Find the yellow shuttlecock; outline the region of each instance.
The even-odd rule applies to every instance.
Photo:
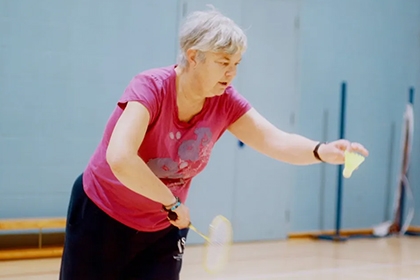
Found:
[[[357,153],[346,151],[345,152],[345,160],[343,174],[344,177],[347,178],[351,177],[352,173],[356,170],[365,159],[363,156]]]

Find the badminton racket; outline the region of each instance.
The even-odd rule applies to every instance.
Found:
[[[210,273],[215,273],[219,272],[224,269],[228,261],[233,236],[233,232],[231,224],[229,220],[221,215],[219,215],[214,217],[209,227],[209,231],[207,235],[198,230],[195,226],[190,223],[189,228],[195,232],[205,240],[204,249],[203,266],[206,271]],[[171,220],[176,220],[178,215],[174,212],[169,212],[167,217]]]

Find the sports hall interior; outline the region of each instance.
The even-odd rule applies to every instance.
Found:
[[[65,218],[73,181],[83,170],[102,136],[104,126],[118,99],[132,77],[143,70],[174,64],[178,55],[178,28],[184,17],[192,11],[206,9],[209,3],[239,24],[248,36],[248,47],[233,84],[254,107],[280,129],[321,141],[332,141],[341,137],[362,143],[371,153],[350,178],[343,178],[339,166],[324,164],[297,166],[276,161],[251,149],[226,132],[215,146],[207,167],[193,182],[187,203],[195,226],[206,233],[213,216],[223,215],[231,221],[234,234],[230,257],[224,270],[216,274],[208,274],[202,265],[205,240],[190,230],[180,279],[233,279],[237,280],[278,279],[420,279],[420,122],[415,120],[420,113],[418,93],[420,89],[420,0],[148,0],[104,1],[0,0],[0,280],[58,279],[64,236]],[[381,227],[391,224],[394,231],[380,235]],[[407,137],[411,140],[409,152],[403,153]],[[409,157],[409,170],[403,169],[403,161]],[[413,117],[407,123],[407,112],[410,108]]]

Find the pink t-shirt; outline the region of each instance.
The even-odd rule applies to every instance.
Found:
[[[158,178],[177,196],[185,203],[192,178],[202,171],[208,162],[210,154],[215,143],[229,126],[251,108],[249,102],[230,85],[223,95],[206,99],[203,109],[188,123],[179,121],[176,103],[176,81],[175,64],[167,67],[153,69],[140,73],[133,78],[126,89],[107,123],[103,137],[85,169],[83,177],[84,188],[88,196],[105,212],[120,222],[139,231],[157,231],[168,227],[167,213],[162,210],[162,205],[151,200],[129,189],[119,182],[113,174],[106,160],[106,151],[112,131],[126,104],[130,101],[137,101],[144,105],[149,111],[151,116],[149,125],[143,141],[138,150],[138,155],[143,159]]]

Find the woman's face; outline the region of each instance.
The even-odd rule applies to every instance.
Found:
[[[241,52],[238,52],[232,55],[224,53],[220,53],[208,52],[204,53],[204,60],[197,59],[197,51],[194,58],[190,62],[190,68],[192,72],[193,83],[195,90],[199,91],[204,97],[210,97],[222,95],[227,87],[231,84],[236,75],[238,64],[240,63],[242,56]]]

